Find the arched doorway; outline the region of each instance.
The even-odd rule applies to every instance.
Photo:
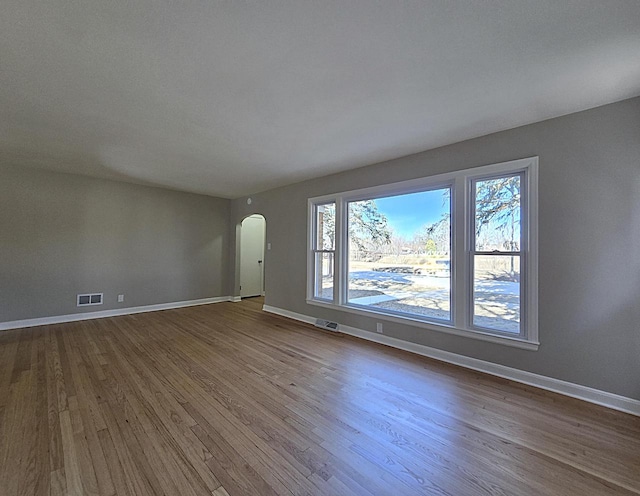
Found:
[[[264,296],[264,259],[266,228],[266,220],[261,214],[254,214],[244,219],[241,224],[240,249],[240,298],[259,296]]]

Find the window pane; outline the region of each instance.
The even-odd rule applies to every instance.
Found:
[[[520,251],[521,227],[520,223],[521,217],[521,196],[520,192],[521,180],[520,176],[505,177],[485,180],[476,182],[475,193],[475,201],[476,251]]]
[[[473,289],[474,293],[473,320],[474,326],[482,327],[516,334],[520,333],[520,256],[488,255],[475,255],[474,260],[474,274]]]
[[[330,300],[333,300],[334,270],[334,253],[330,252],[321,252],[319,253],[315,253],[315,278],[314,297]]]
[[[318,205],[316,208],[316,226],[317,230],[316,237],[316,250],[335,250],[335,203],[328,203],[330,204]]]
[[[451,211],[450,188],[348,203],[348,303],[368,306],[372,309],[409,314],[426,318],[450,321],[451,275],[451,260],[450,217]]]

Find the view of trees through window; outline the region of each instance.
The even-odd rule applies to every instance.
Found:
[[[438,320],[450,321],[451,281],[450,259],[451,241],[450,216],[451,212],[449,188],[423,192],[348,202],[348,303],[366,306],[381,310],[416,315]]]
[[[416,315],[436,320],[451,321],[451,192],[449,188],[374,199],[348,202],[348,303],[367,306],[382,310]],[[473,257],[473,325],[505,332],[520,333],[520,270],[521,218],[520,175],[476,181],[474,190],[475,234]]]

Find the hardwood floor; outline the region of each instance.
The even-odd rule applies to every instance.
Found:
[[[640,494],[640,419],[632,416],[346,336],[333,334],[260,311],[262,298],[236,302],[4,332],[0,336],[0,495],[212,495],[217,496],[310,494],[325,495],[446,494],[455,495],[569,495]]]

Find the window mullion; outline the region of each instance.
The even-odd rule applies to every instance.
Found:
[[[342,198],[337,198],[336,201],[335,245],[334,266],[334,302],[340,305],[345,304],[346,278],[346,268],[347,239],[345,231],[346,230],[345,203]]]
[[[452,289],[451,293],[452,315],[454,326],[464,328],[468,327],[469,320],[470,282],[467,276],[469,269],[469,258],[467,254],[469,243],[469,232],[468,223],[471,216],[467,215],[469,200],[469,188],[465,177],[457,177],[452,188],[452,254]]]

